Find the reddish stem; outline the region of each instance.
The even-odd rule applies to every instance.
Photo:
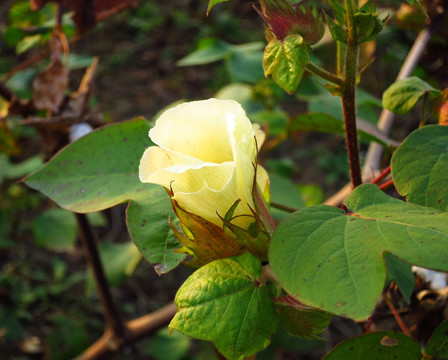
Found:
[[[409,330],[400,316],[392,302],[389,298],[386,292],[385,294],[384,292],[383,297],[385,302],[391,311],[391,312],[398,324],[404,334],[410,337],[411,337],[410,331]]]
[[[391,179],[378,187],[382,190],[384,190],[388,188],[394,184],[393,179]]]
[[[388,175],[391,171],[391,167],[390,165],[385,169],[384,169],[382,173],[375,179],[372,182],[372,184],[375,184],[379,182]]]

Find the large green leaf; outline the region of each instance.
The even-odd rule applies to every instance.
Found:
[[[418,129],[409,135],[393,155],[391,165],[393,178],[396,189],[402,195],[407,197],[407,200],[416,204],[432,207],[444,211],[448,211],[448,126],[431,125]]]
[[[279,280],[287,291],[303,303],[340,315],[362,320],[369,317],[382,291],[386,275],[384,253],[389,252],[406,262],[419,266],[448,272],[448,214],[432,209],[404,202],[384,194],[376,185],[366,184],[357,188],[346,200],[347,212],[340,209],[322,205],[306,208],[298,211],[280,223],[272,237],[270,251],[270,263]]]
[[[410,111],[422,96],[429,92],[436,93],[441,91],[434,88],[419,78],[417,77],[410,77],[394,83],[383,93],[383,106],[394,113],[399,114],[404,114]]]
[[[443,321],[436,329],[428,342],[426,349],[426,353],[431,356],[431,359],[436,360],[444,360],[448,359],[448,320]]]
[[[343,120],[327,114],[325,113],[308,113],[296,116],[291,122],[290,129],[293,131],[301,130],[306,131],[314,131],[330,133],[345,134],[345,126]],[[398,143],[390,139],[375,126],[369,122],[358,119],[357,122],[357,131],[360,138],[369,141],[374,141],[386,147],[393,146],[398,146]]]
[[[297,88],[305,70],[306,65],[309,61],[309,46],[303,42],[303,38],[298,35],[290,35],[285,38],[284,41],[276,40],[271,40],[266,47],[263,63],[264,72],[266,77],[270,75],[279,86],[289,93],[293,93]]]
[[[147,261],[154,265],[156,272],[160,274],[167,273],[178,265],[186,255],[173,252],[182,246],[172,232],[169,223],[169,215],[174,222],[176,218],[167,193],[161,186],[151,185],[152,189],[150,195],[144,199],[131,201],[127,211],[127,223],[129,232],[136,245]]]
[[[202,267],[189,277],[179,290],[174,301],[179,309],[170,324],[170,328],[174,328],[186,335],[213,342],[217,349],[228,359],[242,359],[262,350],[269,345],[271,336],[277,328],[278,319],[274,308],[265,285],[256,280],[261,276],[261,265],[258,258],[248,253],[234,257],[214,261]]]
[[[56,154],[48,163],[25,179],[25,183],[30,187],[40,191],[62,207],[69,210],[82,213],[98,211],[111,207],[130,199],[142,198],[153,189],[147,184],[140,183],[138,176],[138,168],[140,159],[146,147],[151,144],[148,135],[149,126],[142,118],[101,128],[79,139]]]
[[[420,351],[420,345],[407,336],[401,333],[395,333],[391,331],[386,331],[367,334],[362,336],[349,339],[341,343],[325,356],[323,360],[336,360],[357,359],[370,360],[385,359],[408,360],[419,360],[423,357]]]

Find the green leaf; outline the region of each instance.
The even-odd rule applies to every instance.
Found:
[[[241,51],[236,47],[232,47],[232,51],[231,55],[226,60],[226,66],[229,73],[233,82],[241,82],[254,83],[258,80],[263,78],[264,76],[262,64],[263,62],[263,52],[259,50],[255,51]]]
[[[123,281],[132,274],[139,263],[141,259],[141,255],[135,245],[130,241],[123,243],[116,243],[102,242],[99,246],[99,252],[102,264],[104,265],[104,269],[107,280],[111,287],[119,287]],[[86,292],[91,293],[94,289],[94,280],[90,268],[86,280]]]
[[[243,359],[262,350],[269,345],[271,336],[276,329],[278,321],[274,307],[270,299],[266,286],[257,280],[261,275],[261,265],[258,259],[247,252],[239,256],[214,261],[204,266],[191,275],[178,291],[175,300],[178,310],[169,327],[175,329],[186,335],[213,342],[219,352],[229,359]]]
[[[270,111],[266,110],[263,110],[250,115],[251,120],[262,125],[267,124],[269,131],[269,135],[273,136],[280,135],[285,133],[287,124],[289,119],[288,115],[282,110],[274,110]]]
[[[209,13],[213,6],[217,5],[216,4],[228,1],[229,0],[210,0],[207,11],[207,15]]]
[[[294,184],[289,178],[273,173],[269,173],[270,183],[271,201],[297,209],[305,207],[300,190],[297,184]],[[285,218],[285,212],[277,209],[272,208],[271,213],[275,218],[280,219]]]
[[[137,247],[147,261],[154,265],[155,270],[159,274],[163,274],[168,272],[174,268],[185,258],[185,254],[178,254],[173,251],[182,246],[172,232],[169,223],[169,216],[174,222],[176,218],[166,191],[162,187],[155,185],[151,185],[151,193],[144,199],[131,201],[127,210],[127,225],[130,234]]]
[[[362,336],[349,339],[341,343],[323,358],[323,360],[334,360],[357,359],[370,360],[385,359],[408,360],[420,360],[422,355],[419,344],[407,336],[401,333],[395,333],[391,331],[378,332],[367,334]]]
[[[270,75],[279,86],[289,93],[293,93],[297,88],[305,70],[306,65],[309,61],[309,46],[304,43],[302,37],[298,35],[290,35],[285,38],[283,42],[279,40],[271,40],[266,47],[263,63],[264,72],[266,77]]]
[[[258,112],[263,110],[263,106],[261,102],[254,100],[252,95],[253,93],[253,86],[248,84],[238,83],[232,83],[221,88],[215,95],[215,98],[220,99],[231,99],[236,101],[240,103],[247,114],[252,118],[251,114]]]
[[[448,359],[448,320],[443,321],[436,329],[428,342],[426,349],[426,354],[430,355],[432,360],[439,360]]]
[[[324,113],[307,113],[299,115],[292,119],[290,126],[290,130],[295,131],[301,130],[302,131],[315,131],[328,133],[345,134],[345,126],[343,120]],[[375,126],[369,122],[358,119],[357,122],[357,128],[358,136],[362,139],[376,142],[386,147],[395,146],[400,145],[395,140],[390,139]]]
[[[402,196],[406,196],[408,201],[416,204],[435,208],[444,211],[448,211],[448,126],[430,125],[419,129],[410,134],[396,151],[393,156],[391,162],[392,174],[395,186],[397,190]]]
[[[176,331],[175,331],[170,334],[168,328],[164,328],[159,331],[151,338],[151,342],[147,349],[145,353],[152,356],[158,360],[185,360],[191,345],[191,339],[188,337]]]
[[[412,6],[416,7],[425,15],[426,19],[429,19],[429,17],[428,15],[420,3],[419,0],[407,0],[408,3]]]
[[[311,308],[299,303],[288,295],[283,297],[272,299],[274,300],[278,315],[281,323],[289,333],[302,338],[310,338],[321,339],[320,335],[330,323],[332,316],[328,313]]]
[[[73,250],[74,244],[76,240],[76,222],[73,213],[59,208],[53,208],[48,210],[47,210],[38,216],[33,222],[32,229],[35,240],[37,246],[51,249],[61,251]]]
[[[52,320],[53,326],[51,331],[46,338],[46,343],[48,350],[48,360],[61,360],[74,358],[82,352],[89,344],[89,337],[87,332],[81,322],[77,319],[62,315],[53,315]]]
[[[222,60],[228,57],[231,53],[231,49],[229,44],[215,39],[206,39],[199,46],[198,50],[191,53],[177,62],[177,66],[187,66],[202,65]]]
[[[336,41],[339,41],[345,43],[347,42],[347,35],[345,29],[334,21],[330,16],[326,15],[327,24],[333,39]]]
[[[130,199],[144,198],[153,188],[140,182],[138,176],[138,168],[140,159],[146,147],[151,144],[148,135],[149,125],[142,119],[130,121],[103,127],[88,134],[60,151],[45,165],[40,169],[27,177],[24,181],[28,186],[43,193],[63,208],[73,211],[83,213],[98,211],[114,206]]]
[[[427,93],[439,93],[440,91],[434,88],[419,78],[417,77],[410,77],[394,83],[383,93],[383,107],[391,111],[396,114],[404,114],[410,111],[415,105],[419,99],[421,97]]]
[[[386,253],[385,256],[387,268],[387,274],[386,285],[390,284],[390,281],[394,280],[398,287],[403,297],[409,305],[410,300],[415,284],[415,278],[412,269],[411,265],[405,263],[401,261],[394,256],[389,253]]]
[[[384,253],[389,252],[408,263],[427,268],[444,271],[448,271],[448,214],[432,209],[404,202],[384,194],[376,185],[366,184],[355,189],[346,201],[348,213],[343,210],[323,205],[314,206],[297,211],[280,223],[272,237],[270,251],[270,265],[286,290],[301,302],[326,311],[360,320],[369,317],[382,291],[386,276]]]

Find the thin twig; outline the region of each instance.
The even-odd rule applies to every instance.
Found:
[[[430,28],[426,28],[419,33],[404,62],[395,81],[398,81],[406,78],[410,76],[421,58],[432,35]],[[370,145],[366,155],[363,171],[363,176],[368,176],[369,174],[377,172],[380,166],[383,153],[383,146],[372,142]],[[378,129],[388,136],[394,120],[395,115],[387,109],[383,109],[379,118],[378,125]]]
[[[111,344],[115,342],[115,337],[111,329],[107,329],[101,338],[99,339],[74,360],[96,360],[113,354],[120,350],[125,346],[129,345],[146,336],[154,333],[161,328],[167,325],[176,313],[177,309],[175,303],[171,303],[154,312],[130,321],[125,324],[127,330],[124,340],[118,344],[118,347],[111,347]]]
[[[379,186],[379,187],[381,190],[385,190],[393,185],[394,185],[393,179],[390,179],[390,180]]]
[[[389,308],[390,309],[392,314],[400,327],[403,333],[411,338],[411,334],[409,330],[400,316],[392,302],[388,296],[386,292],[383,294],[383,298],[386,304]]]
[[[117,339],[124,338],[126,330],[126,328],[116,307],[113,301],[109,285],[106,278],[96,245],[92,229],[85,214],[75,213],[78,224],[80,237],[85,251],[85,255],[93,273],[97,289],[98,294],[103,310],[107,325],[111,328],[114,335]]]
[[[379,182],[388,175],[391,171],[391,167],[390,165],[384,170],[383,170],[381,174],[376,178],[372,181],[372,184],[375,184]]]
[[[274,202],[271,201],[270,204],[271,207],[281,210],[291,213],[293,213],[297,211],[298,209],[291,207],[288,206],[280,203]]]

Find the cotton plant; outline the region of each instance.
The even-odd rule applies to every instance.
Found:
[[[257,124],[252,124],[241,105],[232,100],[210,99],[183,103],[162,113],[153,126],[143,119],[136,119],[95,130],[62,150],[47,164],[25,180],[27,185],[44,193],[62,207],[80,213],[98,211],[126,201],[128,230],[139,250],[161,276],[181,264],[192,267],[194,272],[179,289],[175,298],[177,312],[168,326],[189,336],[212,342],[218,352],[228,359],[252,358],[269,345],[280,324],[291,334],[305,338],[318,338],[336,314],[361,322],[369,319],[383,293],[387,275],[397,261],[433,270],[448,272],[448,185],[448,127],[444,125],[444,93],[417,78],[397,82],[386,91],[383,100],[384,108],[404,115],[422,98],[426,102],[435,102],[440,125],[428,125],[424,122],[393,151],[390,168],[371,182],[363,184],[360,167],[358,137],[367,134],[369,140],[385,145],[375,132],[359,132],[356,121],[356,86],[360,76],[358,61],[360,44],[375,38],[385,24],[386,17],[376,11],[375,3],[370,1],[361,6],[356,0],[328,1],[333,14],[324,14],[313,7],[311,1],[260,0],[259,13],[264,21],[267,41],[263,63],[265,73],[288,93],[294,93],[305,72],[313,73],[333,95],[340,97],[344,110],[344,123],[351,174],[351,192],[342,206],[316,205],[295,211],[278,223],[272,219],[268,173],[256,162],[266,136]],[[342,344],[327,355],[325,359],[361,358],[365,359],[392,358],[397,355],[413,358],[437,358],[439,352],[448,349],[443,337],[448,325],[444,322],[422,352],[421,345],[406,335],[407,327],[402,327],[404,334],[390,331],[366,335]],[[325,20],[337,47],[337,69],[334,73],[313,63],[311,59],[312,45],[322,37]],[[384,190],[393,184],[406,201],[389,196]],[[216,4],[226,0],[211,0],[209,10]],[[389,182],[381,183],[390,173],[392,178]],[[316,124],[323,118],[310,116]],[[408,1],[419,7],[418,1]],[[400,284],[400,274],[394,279]],[[326,124],[336,125],[325,118]],[[292,125],[299,126],[297,118]]]

